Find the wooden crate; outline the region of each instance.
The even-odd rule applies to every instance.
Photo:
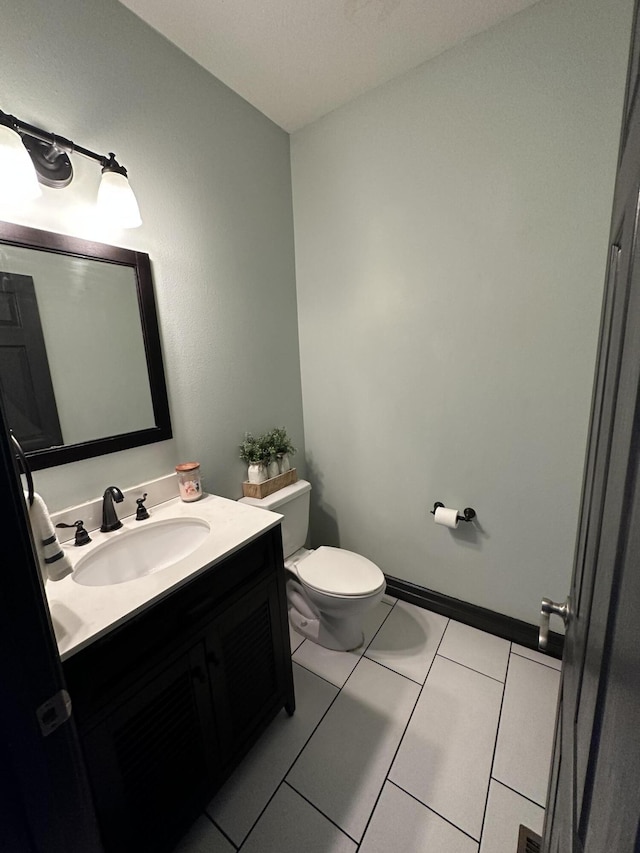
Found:
[[[261,499],[279,490],[296,482],[297,480],[297,470],[294,468],[284,473],[258,484],[251,483],[247,481],[242,482],[244,497],[248,497]]]

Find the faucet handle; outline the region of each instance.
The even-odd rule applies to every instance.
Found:
[[[56,528],[76,528],[75,539],[75,546],[82,546],[88,544],[92,541],[87,531],[84,527],[83,520],[78,520],[72,524],[62,523],[56,524]]]
[[[136,515],[136,521],[144,520],[149,518],[149,513],[147,509],[144,505],[144,502],[148,496],[145,492],[141,498],[136,499],[137,508]]]

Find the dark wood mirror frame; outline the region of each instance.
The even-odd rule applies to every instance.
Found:
[[[149,256],[144,253],[78,238],[4,222],[0,222],[0,243],[42,250],[55,253],[103,261],[134,268],[137,285],[137,297],[140,314],[155,426],[150,428],[73,444],[32,451],[27,453],[29,464],[33,470],[39,470],[170,439],[172,434],[159,331]]]

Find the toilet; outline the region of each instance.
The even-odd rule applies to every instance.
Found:
[[[282,528],[284,562],[287,573],[287,592],[289,619],[293,628],[311,641],[330,649],[344,651],[355,649],[363,643],[362,621],[365,613],[377,605],[383,596],[386,585],[385,577],[379,567],[363,556],[340,548],[322,546],[314,550],[306,550],[304,546],[308,530],[311,485],[306,481],[300,480],[262,499],[244,498],[239,501],[283,515]]]

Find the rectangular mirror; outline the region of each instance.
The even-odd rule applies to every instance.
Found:
[[[32,468],[36,470],[172,438],[149,256],[143,253],[0,222],[0,387],[8,423],[25,450]]]

